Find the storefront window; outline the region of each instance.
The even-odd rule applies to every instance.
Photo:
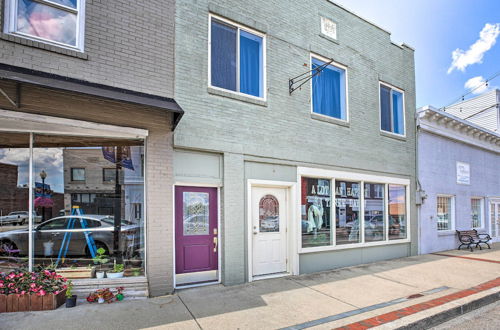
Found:
[[[331,224],[331,191],[330,180],[326,179],[309,178],[303,177],[301,183],[301,219],[302,235],[302,247],[315,247],[332,245]]]
[[[407,227],[406,204],[406,187],[401,185],[393,185],[389,184],[389,196],[388,194],[389,201],[389,240],[399,239],[403,239],[407,237]]]
[[[141,158],[144,152],[143,141],[80,137],[51,136],[34,134],[33,143],[33,183],[34,187],[33,208],[39,216],[34,223],[33,236],[33,267],[55,267],[58,273],[69,278],[91,278],[96,276],[96,270],[105,270],[108,277],[137,276],[144,274],[144,219],[142,212],[144,201],[144,185]],[[101,265],[96,264],[94,258],[101,247],[109,263]],[[109,178],[114,175],[115,180],[110,183],[103,180],[105,169]]]
[[[340,181],[335,181],[336,225],[336,244],[339,245],[345,244],[360,243],[360,221],[359,217],[360,199],[360,183],[356,182]]]
[[[28,267],[28,260],[29,250],[28,246],[29,204],[29,134],[25,133],[12,133],[0,132],[0,272],[8,272],[17,268],[24,267]],[[33,214],[34,219],[39,217],[35,214]]]
[[[385,230],[384,201],[384,194],[385,184],[380,184],[364,183],[364,218],[365,224],[364,230],[365,242],[380,241],[385,240]]]

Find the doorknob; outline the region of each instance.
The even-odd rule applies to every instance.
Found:
[[[218,251],[217,250],[218,241],[217,237],[214,237],[213,240],[214,247],[213,250],[214,253]]]

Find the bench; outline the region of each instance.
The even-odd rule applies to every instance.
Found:
[[[476,229],[471,230],[461,230],[463,231],[456,230],[459,240],[461,244],[459,245],[458,250],[463,246],[465,246],[473,252],[472,246],[475,245],[476,249],[478,247],[482,250],[481,244],[486,244],[488,247],[488,249],[492,249],[488,243],[491,239],[490,234],[478,234]]]

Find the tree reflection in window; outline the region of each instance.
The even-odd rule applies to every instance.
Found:
[[[276,197],[272,195],[266,195],[262,197],[259,203],[259,228],[260,232],[279,232],[279,203]]]

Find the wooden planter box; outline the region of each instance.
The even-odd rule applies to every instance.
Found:
[[[83,279],[92,278],[93,276],[94,267],[90,268],[86,267],[78,267],[76,268],[60,268],[56,269],[56,273],[68,279]]]
[[[48,294],[44,296],[30,295],[22,295],[14,294],[6,295],[0,294],[0,313],[7,312],[35,311],[50,310],[55,309],[64,304],[65,300],[65,296],[66,290],[64,290],[56,295],[52,294]]]

